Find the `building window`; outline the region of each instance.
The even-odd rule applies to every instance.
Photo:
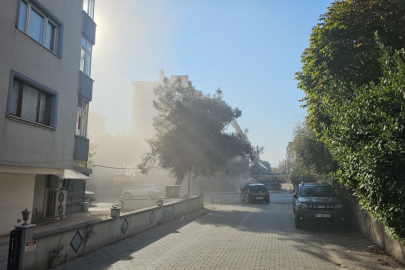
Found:
[[[88,117],[89,101],[80,96],[78,98],[78,105],[77,120],[76,131],[76,135],[84,137],[88,136],[87,135],[87,125]]]
[[[17,25],[18,29],[25,33],[42,45],[51,51],[61,57],[61,48],[61,39],[59,39],[59,35],[62,35],[63,27],[62,23],[56,18],[48,11],[36,0],[19,0],[19,8]],[[60,46],[57,44],[60,43]]]
[[[9,114],[16,117],[32,122],[39,123],[45,125],[50,126],[51,115],[51,111],[52,95],[51,95],[24,82],[14,78],[10,95]]]
[[[90,76],[91,66],[91,59],[92,45],[88,39],[83,36],[82,37],[82,44],[81,53],[80,66],[80,70],[85,74],[89,76]]]
[[[90,17],[90,18],[94,20],[94,4],[95,0],[83,0],[83,9]]]

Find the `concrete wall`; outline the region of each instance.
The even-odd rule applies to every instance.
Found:
[[[387,252],[393,256],[402,263],[405,263],[405,245],[400,243],[398,240],[394,240],[390,234],[385,231],[385,226],[379,221],[362,209],[360,204],[353,198],[347,190],[343,189],[339,189],[339,195],[343,198],[344,202],[348,207],[351,219],[351,223],[356,230],[365,237],[372,241],[375,245],[383,249]]]
[[[35,178],[34,196],[33,200],[32,215],[32,223],[35,223],[40,221],[44,219],[46,211],[45,210],[45,198],[46,200],[45,191],[47,175],[36,175]]]
[[[132,211],[139,210],[144,208],[156,206],[156,200],[154,199],[136,199],[132,198],[126,199],[125,198],[120,201],[120,206],[122,211]],[[176,198],[174,199],[163,199],[164,203],[168,203],[175,202],[182,200],[181,198]]]
[[[24,265],[23,269],[47,269],[49,261],[49,254],[52,249],[59,246],[63,246],[60,256],[54,260],[52,266],[54,266],[73,259],[82,255],[130,236],[183,215],[203,208],[203,197],[194,197],[187,200],[165,204],[163,208],[157,207],[153,207],[123,214],[117,218],[112,218],[76,225],[70,227],[42,233],[34,234],[33,238],[37,240],[37,250],[24,254]],[[82,244],[77,252],[73,250],[70,244],[77,231],[84,237],[86,230],[94,232],[94,236],[88,239],[86,245]],[[123,232],[122,226],[124,222],[128,223],[127,231]]]
[[[82,0],[59,1],[51,0],[40,0],[40,2],[64,24],[62,59],[55,55],[27,35],[16,28],[16,24],[18,1],[3,1],[0,13],[0,64],[0,164],[18,165],[25,166],[55,168],[73,168],[73,162],[74,140],[77,110],[77,99],[79,79],[79,71],[81,47],[82,13]],[[11,69],[57,92],[59,96],[57,115],[57,125],[55,130],[44,128],[38,126],[16,121],[5,117],[6,112]]]
[[[21,212],[27,208],[27,209],[31,211],[33,206],[35,179],[35,175],[31,174],[12,174],[0,173],[0,221],[0,236],[8,235],[11,230],[13,230],[15,225],[21,225],[22,222],[17,222],[18,219],[22,220],[22,216]]]
[[[132,199],[124,199],[120,201],[120,206],[122,211],[133,211],[142,209],[150,207],[156,206],[155,200],[149,199],[134,199],[130,198]]]

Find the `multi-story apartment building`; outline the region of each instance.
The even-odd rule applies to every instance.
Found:
[[[155,135],[155,131],[153,125],[153,119],[157,114],[157,113],[153,106],[153,101],[156,100],[156,96],[154,93],[154,89],[163,83],[164,76],[164,70],[160,70],[159,81],[132,81],[133,89],[132,128],[132,135],[138,140],[143,142],[147,139],[151,138]],[[185,84],[187,84],[189,80],[189,75],[170,75],[170,81],[173,82],[179,79]]]
[[[57,219],[65,215],[67,206],[76,205],[83,201],[86,176],[92,172],[88,169],[74,164],[85,164],[88,158],[89,141],[86,137],[87,127],[87,114],[92,95],[93,81],[91,77],[91,69],[92,47],[95,43],[94,0],[11,0],[2,2],[0,13],[0,218],[0,235],[8,234],[21,219],[21,211],[27,208],[32,212],[32,221],[36,222],[48,217]]]

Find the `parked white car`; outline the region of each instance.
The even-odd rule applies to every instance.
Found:
[[[146,184],[142,184],[144,185],[139,185],[132,188],[123,190],[121,194],[123,196],[126,198],[130,198],[136,196],[144,196],[146,195],[152,197],[156,197],[156,195],[162,195],[163,193],[163,189],[158,187],[154,185]]]

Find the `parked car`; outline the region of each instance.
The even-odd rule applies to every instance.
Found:
[[[270,202],[270,195],[265,185],[258,183],[250,183],[252,184],[248,184],[242,189],[240,189],[240,199],[242,202],[246,202],[248,204],[254,202],[265,201],[268,205]]]
[[[132,188],[123,190],[121,194],[123,196],[126,198],[130,198],[134,196],[143,196],[148,195],[146,196],[154,197],[157,195],[163,195],[163,189],[158,187],[154,185],[148,184],[141,184],[143,185],[139,185]]]
[[[93,192],[89,191],[85,191],[85,202],[91,202],[96,200],[96,194]]]
[[[295,224],[296,228],[302,228],[304,223],[312,221],[317,222],[324,220],[333,220],[341,223],[346,221],[346,215],[344,207],[341,199],[337,195],[333,188],[327,183],[301,183],[298,187],[297,191],[293,195],[293,216],[295,220]]]

